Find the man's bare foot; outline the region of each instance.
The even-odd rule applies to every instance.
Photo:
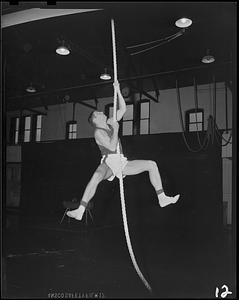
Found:
[[[75,218],[77,220],[82,220],[83,215],[85,210],[85,207],[81,205],[80,206],[80,207],[74,210],[69,211],[66,213],[68,217]]]
[[[177,202],[180,196],[179,194],[173,197],[169,197],[164,194],[160,194],[159,196],[158,194],[159,205],[162,207],[164,207],[170,204],[173,204]]]

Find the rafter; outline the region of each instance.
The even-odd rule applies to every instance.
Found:
[[[47,115],[47,113],[39,111],[35,109],[24,107],[23,110],[28,110],[28,111],[42,115]]]
[[[148,93],[142,90],[136,86],[135,86],[131,83],[130,82],[130,87],[134,90],[139,92],[145,96],[149,98],[155,102],[157,102],[159,101]]]
[[[97,110],[97,107],[86,103],[84,102],[76,102],[84,106],[91,108],[95,110]]]

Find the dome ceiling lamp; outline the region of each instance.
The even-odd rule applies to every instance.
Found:
[[[107,72],[107,68],[104,68],[104,74],[103,72],[100,76],[100,79],[105,80],[110,80],[111,79],[111,75]]]
[[[210,51],[211,50],[207,49],[207,54],[203,57],[201,61],[203,62],[201,63],[208,63],[206,64],[210,63],[213,63],[215,60],[214,56],[210,55]]]
[[[65,44],[65,42],[66,41],[62,40],[56,50],[56,53],[60,55],[69,55],[70,53],[70,51],[69,46],[68,48]]]
[[[188,18],[184,17],[183,17],[179,19],[175,22],[175,25],[180,28],[186,28],[192,25],[192,20]]]
[[[30,93],[35,93],[36,91],[36,89],[32,84],[31,82],[30,84],[26,89],[27,92]]]

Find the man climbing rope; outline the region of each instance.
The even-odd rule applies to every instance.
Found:
[[[101,181],[106,180],[112,181],[115,177],[115,176],[119,178],[122,166],[122,173],[123,177],[130,175],[135,175],[147,171],[149,174],[149,179],[157,194],[159,205],[162,207],[178,202],[180,195],[172,197],[165,195],[162,185],[161,177],[156,162],[149,160],[135,160],[129,161],[123,154],[121,143],[118,137],[119,124],[118,123],[122,118],[126,111],[126,104],[120,90],[119,84],[116,80],[114,87],[117,93],[119,101],[119,107],[116,113],[117,122],[116,120],[115,123],[112,118],[107,119],[106,115],[102,112],[98,111],[93,111],[90,115],[88,120],[94,128],[94,134],[95,140],[102,154],[102,158],[100,163],[87,185],[79,206],[77,209],[67,212],[67,216],[80,220],[81,220],[88,204],[95,194],[97,187]],[[117,146],[119,146],[120,152],[118,155],[117,151]]]

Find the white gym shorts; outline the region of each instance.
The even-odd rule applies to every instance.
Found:
[[[115,178],[115,176],[120,179],[121,164],[122,166],[122,171],[123,171],[128,161],[126,157],[122,154],[110,154],[106,155],[103,155],[102,160],[101,158],[101,163],[105,162],[112,171],[113,175],[106,180],[111,181]],[[123,178],[125,177],[124,175]]]

